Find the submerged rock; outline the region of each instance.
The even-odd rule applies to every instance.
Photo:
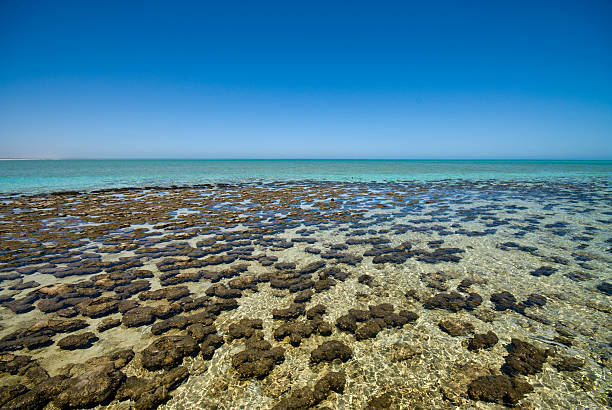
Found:
[[[560,356],[554,360],[553,365],[558,371],[571,372],[577,371],[584,367],[585,361],[584,359],[578,357],[568,356]]]
[[[117,327],[121,325],[121,320],[117,318],[105,318],[98,326],[97,328],[98,332],[103,332],[112,328]]]
[[[281,363],[284,359],[284,349],[279,346],[273,348],[271,344],[265,340],[252,338],[245,343],[245,349],[232,357],[232,365],[236,370],[241,379],[257,378],[262,379],[266,377],[273,369],[276,364]]]
[[[533,387],[528,383],[517,378],[504,375],[495,375],[493,376],[482,376],[471,382],[468,387],[468,396],[474,400],[478,400],[503,404],[515,404],[527,393],[533,391]]]
[[[393,395],[389,392],[385,393],[371,397],[368,401],[366,408],[366,410],[378,410],[387,409],[391,407],[393,403]]]
[[[475,334],[469,342],[468,346],[468,350],[475,351],[482,349],[488,349],[496,345],[499,339],[495,333],[491,331],[486,332],[488,333],[480,334]]]
[[[288,320],[289,319],[295,319],[305,313],[305,305],[301,304],[295,304],[295,303],[284,309],[273,309],[272,314],[274,319]]]
[[[53,401],[62,408],[86,408],[105,403],[111,399],[117,389],[125,378],[124,374],[113,367],[108,365],[101,365],[87,371],[81,375],[70,380],[70,386],[58,395]]]
[[[183,381],[189,377],[189,373],[185,367],[179,366],[161,375],[151,379],[138,377],[128,377],[117,392],[115,398],[121,401],[129,399],[133,401],[135,409],[152,409],[156,408],[170,398],[169,391],[173,389]]]
[[[92,343],[98,340],[98,337],[92,332],[84,332],[86,333],[77,334],[68,336],[58,341],[58,345],[60,349],[67,350],[71,350],[82,349],[90,347]]]
[[[543,276],[549,276],[558,271],[558,269],[548,266],[541,266],[541,267],[531,272],[531,275],[536,277]]]
[[[524,305],[518,303],[514,295],[507,291],[501,291],[503,292],[495,293],[491,294],[490,298],[491,302],[495,305],[494,310],[499,311],[512,310],[519,313],[524,313]]]
[[[457,312],[464,309],[470,311],[479,306],[482,302],[482,297],[476,293],[468,293],[468,296],[464,296],[457,292],[445,292],[439,293],[425,300],[423,306],[427,309],[445,309],[453,312]]]
[[[246,338],[250,338],[254,336],[258,330],[263,330],[263,321],[260,319],[241,319],[240,321],[233,323],[229,326],[227,334],[228,336],[228,340],[231,341],[237,339]]]
[[[596,289],[605,294],[606,295],[611,296],[612,294],[612,283],[608,282],[603,282],[596,286]]]
[[[345,376],[341,373],[337,372],[329,372],[315,383],[314,388],[305,387],[296,390],[273,407],[274,410],[297,409],[306,409],[315,406],[322,401],[326,399],[330,392],[343,393],[346,382]]]
[[[542,368],[547,358],[547,352],[521,340],[513,338],[508,346],[509,355],[506,358],[506,362],[502,369],[505,372],[511,374],[516,374],[529,375],[538,373],[542,371]]]
[[[471,323],[463,321],[458,321],[444,320],[438,323],[438,327],[445,332],[454,337],[461,336],[465,335],[474,331],[474,327]]]
[[[170,369],[179,365],[185,356],[194,356],[200,349],[196,341],[190,336],[180,336],[165,336],[158,339],[142,351],[142,364],[145,369],[149,370],[166,369]]]
[[[523,304],[527,306],[528,307],[539,307],[544,306],[547,302],[547,300],[545,296],[538,294],[533,293],[529,295],[527,300],[523,301]]]
[[[117,300],[107,297],[102,297],[88,301],[82,303],[77,306],[81,314],[88,317],[92,318],[96,318],[106,316],[113,313],[117,312],[119,302]]]
[[[121,319],[123,324],[128,327],[137,327],[150,324],[155,321],[155,312],[154,308],[146,306],[147,307],[136,307],[124,313],[122,319]]]
[[[337,340],[333,340],[325,342],[311,352],[311,357],[310,359],[312,363],[318,363],[322,361],[332,361],[339,358],[342,362],[346,362],[348,360],[352,357],[352,349],[343,343]]]

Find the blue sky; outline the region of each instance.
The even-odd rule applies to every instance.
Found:
[[[186,2],[42,2],[6,0],[0,3],[0,157],[85,158],[495,158],[612,159],[612,1],[500,2],[492,1],[372,2]]]

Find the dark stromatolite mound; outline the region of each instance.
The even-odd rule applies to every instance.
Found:
[[[159,335],[164,333],[172,329],[183,329],[193,323],[187,316],[182,315],[178,315],[156,323],[151,327],[151,333],[155,335]],[[209,318],[210,323],[212,323],[212,319]]]
[[[335,280],[330,276],[322,272],[319,275],[319,279],[315,281],[314,288],[316,292],[322,292],[329,289],[336,284]]]
[[[201,325],[197,324],[195,325],[191,325],[188,330],[194,339],[197,335],[199,341],[201,339],[201,355],[204,360],[210,360],[213,356],[216,350],[217,349],[224,344],[223,336],[216,334],[216,328],[213,326],[209,326],[197,331],[197,333],[193,332],[193,327],[200,327]]]
[[[323,268],[326,264],[324,261],[320,260],[321,261],[317,261],[310,263],[299,270],[298,269],[298,273],[303,274],[308,274],[313,273],[318,270]]]
[[[86,408],[105,403],[110,400],[125,378],[124,374],[111,365],[100,365],[83,373],[83,374],[70,380],[70,386],[62,392],[53,400],[55,404],[62,408]]]
[[[340,359],[341,361],[345,362],[352,357],[352,349],[340,341],[336,340],[332,340],[323,343],[311,352],[311,362],[316,364],[322,361],[332,361],[336,359]]]
[[[247,379],[252,378],[263,379],[271,372],[276,364],[281,363],[284,359],[284,350],[281,346],[274,347],[266,340],[255,337],[247,340],[245,343],[245,349],[239,352],[232,357],[232,365],[236,370],[241,379]]]
[[[458,262],[462,259],[458,254],[466,252],[462,249],[456,248],[436,248],[433,252],[429,252],[422,250],[415,252],[417,254],[416,259],[423,262],[433,264],[443,262]]]
[[[257,291],[258,278],[254,275],[246,274],[236,278],[229,280],[229,287],[233,289],[242,290],[247,290],[247,289]]]
[[[272,410],[305,409],[315,406],[322,401],[326,399],[331,392],[342,393],[346,382],[346,378],[342,373],[336,372],[329,372],[315,383],[314,388],[305,387],[294,391],[287,397],[274,406]]]
[[[322,317],[326,310],[324,305],[319,304],[313,307],[306,312],[307,321],[290,321],[281,325],[275,329],[273,335],[275,340],[279,341],[288,337],[290,343],[294,346],[300,345],[302,339],[310,337],[312,334],[317,333],[323,336],[329,336],[332,331],[331,325],[323,320]]]
[[[463,336],[474,331],[474,327],[471,323],[463,321],[457,320],[443,320],[438,323],[438,326],[441,330],[454,337]]]
[[[236,298],[240,298],[242,295],[241,291],[237,289],[228,288],[223,283],[217,283],[210,286],[206,291],[206,295],[211,296],[215,296],[219,298],[227,299]]]
[[[375,338],[382,329],[386,327],[384,321],[379,318],[375,318],[365,322],[364,324],[358,327],[355,331],[355,336],[357,340],[362,340],[366,339]]]
[[[488,333],[479,334],[475,334],[469,342],[468,346],[468,350],[475,351],[482,349],[488,349],[496,345],[499,339],[495,333],[491,331],[486,332]]]
[[[16,384],[14,385],[6,385],[0,387],[0,406],[3,406],[8,402],[15,398],[24,394],[30,390],[27,387],[21,384]]]
[[[259,331],[263,329],[263,321],[260,319],[241,319],[240,321],[230,324],[227,334],[228,336],[228,341],[230,342],[236,339],[247,338],[247,339],[252,337]]]
[[[238,264],[219,271],[201,271],[201,277],[210,281],[214,283],[218,282],[224,279],[232,278],[247,270],[247,264]]]
[[[165,336],[158,339],[142,351],[142,364],[145,369],[150,370],[156,370],[161,368],[166,369],[170,369],[179,365],[185,356],[194,356],[200,349],[195,339],[190,336],[184,336],[179,335],[175,336]]]
[[[114,290],[117,294],[121,294],[125,297],[130,297],[128,296],[134,295],[140,292],[150,290],[150,282],[141,278],[140,280],[135,280],[125,285],[115,287]],[[161,284],[166,285],[166,282]]]
[[[547,301],[546,297],[540,294],[533,293],[528,296],[527,300],[526,300],[522,302],[525,306],[530,307],[539,307],[544,306],[547,302]]]
[[[295,319],[302,315],[304,315],[305,311],[305,305],[301,304],[295,304],[295,303],[284,309],[273,309],[272,312],[273,318],[283,320]]]
[[[393,305],[387,303],[383,303],[378,305],[370,305],[368,310],[350,309],[347,315],[340,316],[336,322],[336,326],[340,330],[355,334],[357,340],[361,340],[373,338],[382,330],[386,328],[397,327],[401,327],[408,323],[412,323],[418,319],[418,314],[407,310],[403,310],[395,314]],[[358,322],[365,322],[359,326]]]
[[[368,286],[372,286],[373,282],[373,278],[372,276],[367,274],[363,274],[358,278],[358,282],[362,284],[364,284]]]
[[[348,271],[343,270],[336,266],[335,266],[323,269],[318,273],[333,277],[336,280],[340,281],[344,281],[351,273]]]
[[[239,306],[236,299],[216,299],[208,303],[206,307],[206,313],[210,315],[216,316],[220,314],[222,311],[226,311],[235,309]]]
[[[393,398],[391,392],[387,392],[380,395],[371,397],[368,401],[367,408],[366,406],[365,410],[381,410],[390,408],[393,403]]]
[[[177,285],[182,283],[193,282],[197,282],[204,277],[204,271],[199,271],[195,272],[191,271],[175,271],[164,272],[160,277],[160,282],[162,286]]]
[[[549,276],[558,271],[558,270],[559,269],[548,266],[540,266],[542,267],[538,268],[531,272],[531,275],[534,276],[538,277],[543,276]]]
[[[2,306],[7,307],[15,313],[20,314],[29,312],[35,308],[34,304],[39,298],[38,294],[34,293],[30,293],[30,294],[21,298],[5,302],[2,303]]]
[[[128,327],[137,327],[147,325],[153,323],[155,320],[155,310],[151,307],[146,306],[142,307],[136,307],[124,313],[121,320],[124,325]]]
[[[83,349],[90,347],[94,342],[98,340],[97,336],[92,332],[86,332],[84,333],[76,334],[68,336],[58,341],[58,345],[60,349],[66,350],[70,350]]]
[[[314,294],[314,292],[310,289],[308,289],[297,293],[293,301],[296,304],[301,304],[309,301]]]
[[[424,273],[420,275],[422,280],[425,282],[427,287],[435,289],[439,291],[444,291],[448,290],[447,280],[449,276],[442,272],[436,272],[434,273]]]
[[[272,288],[283,289],[289,289],[289,291],[293,293],[305,290],[314,287],[314,282],[309,274],[300,274],[294,271],[282,271],[280,272],[276,272],[270,273],[268,279]],[[260,280],[264,279],[260,275]]]
[[[518,374],[529,375],[538,373],[542,371],[542,368],[547,358],[547,352],[519,339],[512,338],[511,342],[508,346],[509,355],[506,358],[506,362],[502,368],[503,371],[510,374]]]
[[[518,303],[514,295],[507,291],[501,291],[503,292],[495,293],[491,294],[490,298],[491,302],[495,304],[495,310],[498,311],[512,310],[519,313],[524,313],[524,304]]]
[[[293,270],[296,268],[296,264],[293,262],[279,262],[274,264],[274,267],[279,270],[283,271],[288,270]]]
[[[290,337],[289,338],[290,343],[294,346],[299,346],[303,338],[307,338],[308,337],[315,332],[316,328],[314,325],[308,322],[289,322],[282,325],[275,329],[273,333],[274,339],[278,341],[282,340],[286,337]]]
[[[117,312],[119,302],[115,299],[108,297],[100,297],[95,299],[86,301],[82,303],[80,303],[77,307],[80,313],[84,316],[92,318],[96,318],[106,316],[113,313]]]
[[[395,252],[393,253],[387,253],[380,255],[374,256],[372,263],[377,264],[389,263],[396,264],[400,264],[405,263],[409,256],[407,254],[399,252]]]
[[[577,371],[581,369],[585,364],[585,360],[579,357],[561,355],[554,360],[553,365],[558,371],[571,372]]]
[[[116,369],[120,369],[126,366],[133,359],[135,355],[132,349],[120,349],[105,355],[92,358],[88,360],[84,363],[85,368],[88,369],[95,367],[102,364],[110,364]]]
[[[87,327],[87,322],[81,319],[48,319],[37,323],[25,329],[20,329],[3,337],[0,341],[0,351],[12,351],[21,349],[25,347],[31,350],[43,347],[53,343],[52,337],[59,333],[67,333]]]
[[[119,301],[117,309],[120,313],[124,313],[130,310],[140,306],[140,304],[138,300],[132,299],[126,299]]]
[[[2,404],[2,408],[11,409],[42,409],[47,404],[49,400],[46,395],[37,389],[33,389],[8,399],[5,403]]]
[[[322,317],[325,313],[326,309],[325,305],[319,304],[318,304],[307,310],[306,314],[307,318],[311,320],[313,319]]]
[[[0,354],[0,372],[4,372],[12,374],[12,375],[21,374],[30,364],[35,363],[31,356],[19,355],[8,353]]]
[[[357,324],[356,320],[352,315],[348,314],[347,315],[343,315],[338,318],[336,322],[336,325],[340,330],[348,332],[353,333],[355,332],[357,328]]]
[[[612,283],[608,282],[602,282],[596,286],[596,289],[603,293],[604,294],[610,296],[612,295]]]
[[[515,377],[510,377],[506,375],[494,375],[492,376],[482,376],[471,382],[468,387],[468,394],[471,399],[504,404],[515,404],[527,393],[533,391],[533,387],[528,383]]]
[[[141,409],[145,410],[157,408],[161,404],[165,402],[170,398],[169,391],[177,387],[183,381],[189,377],[189,373],[185,367],[179,366],[159,376],[152,378],[128,377],[116,393],[115,398],[120,401],[131,399],[136,409]]]
[[[574,281],[579,282],[587,281],[593,278],[593,275],[587,272],[576,271],[578,272],[573,272],[565,274],[565,276]]]
[[[482,297],[476,293],[468,293],[468,296],[464,296],[457,292],[445,292],[439,293],[425,300],[423,306],[427,309],[445,309],[453,312],[457,312],[464,309],[469,311],[474,309],[482,303]]]
[[[190,291],[186,286],[174,286],[172,287],[167,287],[163,288],[153,291],[149,291],[143,292],[139,294],[139,299],[144,301],[147,300],[159,300],[163,299],[172,300],[177,300],[189,295]]]

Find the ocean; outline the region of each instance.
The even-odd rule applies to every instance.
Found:
[[[559,180],[577,182],[607,179],[612,180],[612,161],[459,160],[231,160],[23,160],[17,161],[0,161],[0,193],[23,193],[27,194],[71,190],[89,190],[120,187],[188,185],[219,182],[287,181],[292,180],[382,182],[388,181],[487,180],[507,181],[516,180]]]

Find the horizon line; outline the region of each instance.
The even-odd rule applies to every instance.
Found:
[[[65,158],[0,158],[0,161],[89,161],[101,160],[108,161],[120,161],[124,160],[129,161],[152,161],[156,160],[179,161],[281,161],[573,161],[577,162],[582,161],[612,161],[612,158],[460,158],[388,158],[382,157],[378,158],[361,158],[357,157],[351,158],[318,158],[314,157],[310,158],[284,158],[280,157],[270,158],[227,157],[211,158],[183,158],[161,157],[136,158],[132,157],[121,158],[89,157],[67,157]]]

